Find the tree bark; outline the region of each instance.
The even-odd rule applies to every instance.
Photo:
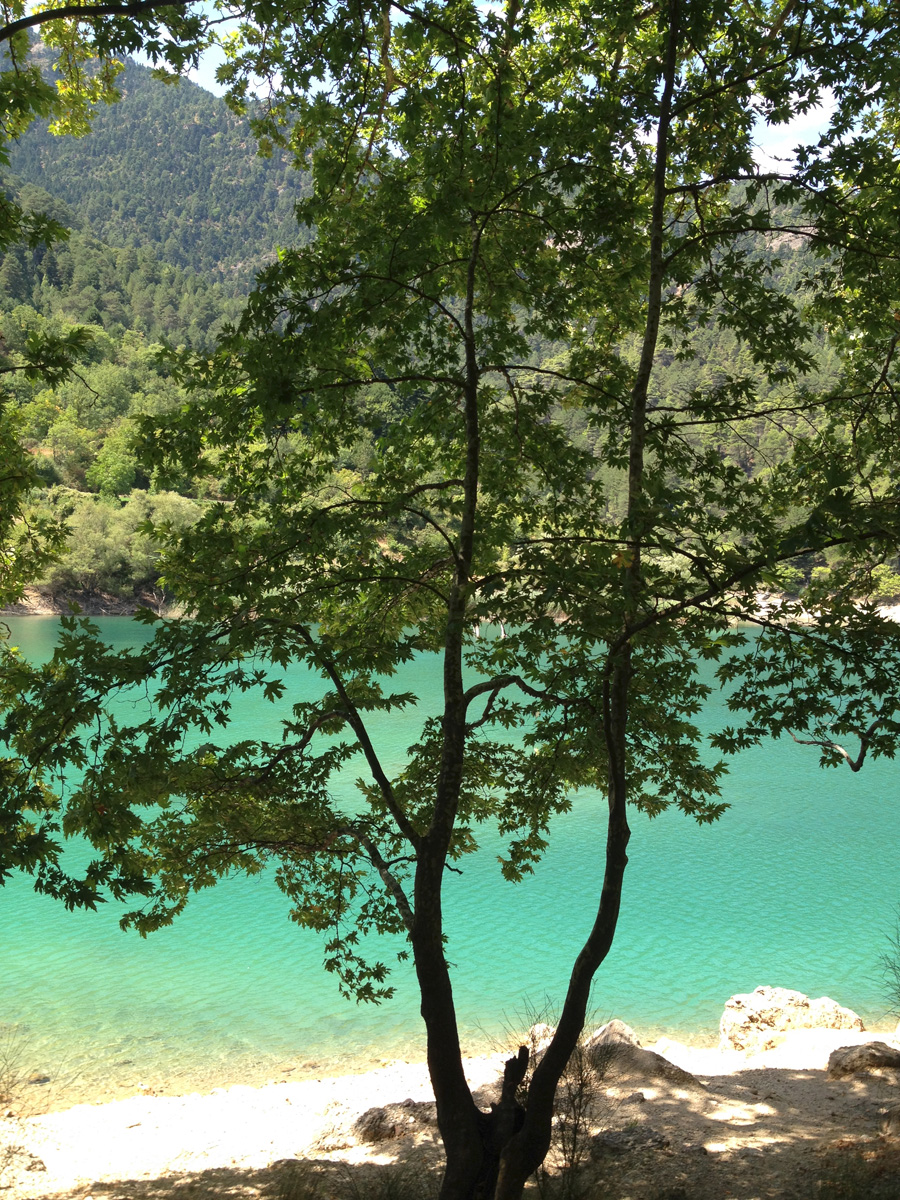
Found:
[[[467,625],[466,612],[476,537],[480,459],[479,396],[480,371],[476,351],[475,326],[475,290],[481,243],[481,228],[473,222],[463,322],[465,358],[465,386],[462,397],[465,419],[466,455],[461,519],[456,549],[454,578],[448,597],[446,630],[443,651],[443,747],[432,821],[418,848],[415,881],[415,914],[411,939],[421,998],[421,1013],[426,1029],[428,1066],[437,1104],[437,1119],[446,1154],[446,1168],[440,1194],[441,1200],[475,1200],[490,1143],[490,1118],[478,1110],[465,1078],[450,977],[443,946],[442,882],[457,812],[464,765],[466,733],[466,705],[463,681],[463,648]]]

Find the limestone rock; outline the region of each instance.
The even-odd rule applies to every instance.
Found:
[[[855,1013],[827,997],[812,999],[802,993],[788,989],[760,986],[753,993],[736,994],[727,1001],[720,1023],[720,1049],[756,1054],[775,1047],[783,1036],[791,1030],[820,1028],[864,1031],[862,1019]]]
[[[861,1045],[847,1046],[835,1050],[829,1057],[827,1070],[830,1078],[838,1078],[852,1074],[886,1069],[891,1070],[900,1070],[900,1050],[891,1047],[883,1042],[875,1041]]]
[[[661,1082],[674,1087],[703,1090],[703,1086],[695,1076],[654,1052],[627,1042],[608,1041],[587,1047],[589,1060],[605,1079],[638,1079],[646,1083]]]
[[[641,1043],[634,1030],[624,1022],[615,1018],[593,1032],[585,1044],[587,1048],[598,1045],[615,1042],[628,1044],[639,1047]]]
[[[533,1024],[528,1033],[528,1044],[531,1054],[535,1059],[544,1052],[549,1045],[556,1031],[555,1027],[543,1022]]]
[[[358,1117],[353,1126],[353,1133],[359,1141],[373,1143],[399,1138],[421,1130],[423,1127],[436,1124],[436,1105],[432,1102],[417,1103],[410,1098],[400,1103],[371,1108],[367,1110]]]

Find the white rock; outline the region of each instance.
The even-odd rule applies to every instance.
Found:
[[[545,1023],[537,1023],[528,1030],[528,1046],[532,1055],[537,1055],[543,1053],[549,1045],[556,1031],[555,1027]]]
[[[720,1023],[720,1049],[736,1050],[749,1054],[758,1054],[777,1046],[789,1031],[809,1029],[840,1029],[860,1032],[864,1030],[862,1019],[854,1012],[825,996],[812,1000],[802,993],[788,989],[760,986],[753,993],[736,994],[727,1001]]]
[[[832,1029],[795,1029],[789,1031],[779,1038],[777,1045],[759,1054],[748,1057],[739,1055],[742,1070],[765,1069],[778,1069],[794,1071],[826,1070],[831,1053],[841,1047],[861,1045],[872,1041],[872,1034],[863,1031]]]
[[[624,1022],[618,1019],[614,1018],[593,1032],[584,1044],[589,1047],[615,1042],[628,1044],[640,1047],[641,1043],[634,1030]]]

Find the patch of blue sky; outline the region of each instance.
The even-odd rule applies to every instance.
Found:
[[[790,122],[771,126],[758,119],[754,128],[754,139],[756,150],[756,161],[761,171],[783,171],[793,167],[797,148],[802,145],[815,145],[828,127],[835,108],[835,99],[829,91],[823,95],[822,102],[803,114],[795,116]]]

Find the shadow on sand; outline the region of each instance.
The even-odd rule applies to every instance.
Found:
[[[602,1096],[604,1120],[585,1131],[583,1160],[576,1171],[559,1170],[528,1186],[532,1200],[900,1200],[900,1144],[880,1135],[881,1114],[900,1101],[900,1088],[895,1080],[871,1075],[831,1081],[824,1071],[779,1069],[703,1077],[688,1087],[660,1085],[651,1088],[629,1079],[617,1080],[615,1103]],[[226,1167],[167,1174],[158,1178],[101,1182],[54,1194],[54,1200],[243,1200],[434,1200],[441,1170],[433,1135],[422,1138],[401,1137],[351,1151],[352,1162],[307,1158],[281,1160],[264,1169]]]
[[[274,1163],[265,1169],[215,1168],[193,1173],[178,1173],[155,1179],[127,1180],[98,1183],[55,1194],[53,1200],[213,1200],[349,1200],[434,1200],[441,1178],[435,1167],[424,1160],[401,1162],[351,1164],[318,1160],[292,1159]]]

